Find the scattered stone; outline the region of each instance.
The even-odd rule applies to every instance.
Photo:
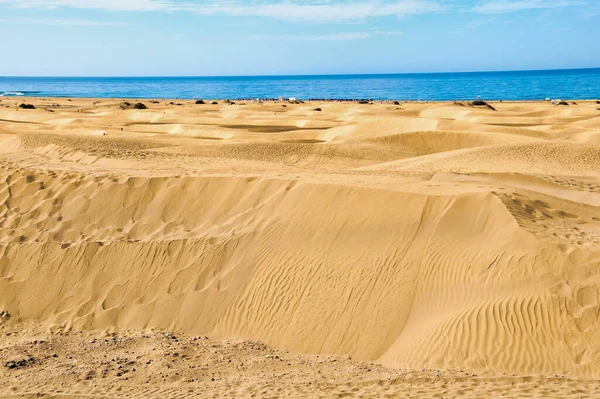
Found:
[[[321,111],[323,110],[320,108],[315,108],[314,111],[322,112]]]
[[[147,106],[145,104],[141,103],[136,103],[134,106],[134,108],[140,110],[147,109]]]
[[[31,356],[31,357],[24,359],[9,361],[3,365],[9,369],[20,369],[28,367],[37,364],[39,364],[38,360],[34,357]]]
[[[19,108],[26,109],[36,109],[36,107],[35,106],[31,104],[21,103],[19,106]]]
[[[194,103],[198,105],[202,105],[206,104],[205,101],[201,100],[198,100]]]
[[[569,104],[565,101],[561,101],[556,105],[568,106]]]
[[[476,100],[469,103],[473,106],[484,106],[491,110],[496,111],[496,109],[485,101],[481,100]]]
[[[219,103],[216,101],[211,102],[212,105],[216,105]]]

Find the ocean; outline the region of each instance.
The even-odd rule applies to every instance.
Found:
[[[497,72],[440,73],[357,75],[258,76],[244,77],[0,77],[0,96],[74,97],[95,98],[120,98],[221,99],[294,97],[300,99],[363,99],[386,100],[419,100],[440,101],[476,99],[497,100],[584,99],[600,99],[600,68],[586,69]]]

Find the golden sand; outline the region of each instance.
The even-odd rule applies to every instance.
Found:
[[[0,397],[112,398],[119,397],[384,397],[594,397],[600,390],[600,107],[592,101],[558,107],[548,103],[494,103],[495,110],[463,104],[250,103],[197,105],[190,101],[144,101],[148,110],[122,109],[120,100],[4,99],[0,101],[0,309]],[[37,106],[33,111],[16,107],[22,101]]]

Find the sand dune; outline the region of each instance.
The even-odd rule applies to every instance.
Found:
[[[525,173],[557,175],[563,174],[595,177],[600,169],[600,146],[557,142],[549,143],[477,147],[465,150],[463,149],[438,153],[434,156],[429,156],[375,165],[367,168],[373,170],[414,170],[430,172],[440,171],[461,173],[465,174],[482,172],[491,173]]]
[[[597,106],[590,102],[561,108],[543,103],[497,103],[496,111],[452,104],[357,105],[344,103],[200,105],[149,104],[148,110],[121,110],[119,101],[75,100],[71,102],[29,99],[38,109],[16,111],[9,99],[0,110],[0,309],[8,313],[0,327],[12,335],[0,339],[0,358],[22,354],[22,341],[37,336],[58,343],[100,373],[102,351],[80,336],[117,334],[128,339],[128,350],[141,356],[161,337],[139,335],[158,330],[183,336],[189,351],[196,351],[187,337],[208,335],[216,357],[236,339],[260,341],[280,351],[287,350],[295,369],[283,386],[252,348],[238,347],[228,354],[255,371],[240,385],[241,367],[219,369],[228,376],[215,386],[231,396],[283,394],[308,396],[386,392],[407,397],[533,395],[537,397],[593,396],[600,369],[600,153],[596,135],[600,128]],[[33,362],[14,372],[6,369],[0,373],[12,381],[0,395],[78,395],[93,385],[101,397],[124,396],[105,388],[119,383],[133,395],[172,397],[208,387],[206,365],[201,379],[188,370],[185,377],[151,381],[156,391],[139,391],[144,379],[167,371],[164,364],[127,381],[111,372],[108,379],[60,374],[62,389],[47,376],[34,383],[41,364]],[[336,366],[320,367],[320,355],[346,357]],[[347,371],[363,367],[375,370],[371,376]],[[212,362],[195,353],[196,366]],[[37,348],[38,358],[54,349]],[[262,385],[268,373],[272,385]]]

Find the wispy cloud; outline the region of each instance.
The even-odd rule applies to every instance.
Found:
[[[36,24],[60,26],[71,27],[95,27],[108,26],[113,27],[122,26],[126,26],[129,24],[122,22],[98,21],[94,20],[78,19],[34,19],[12,18],[0,18],[0,23],[7,24],[13,23],[16,24]]]
[[[64,7],[83,9],[90,9],[114,11],[165,11],[178,8],[181,3],[169,0],[32,0],[28,1],[16,0],[0,0],[0,4],[7,4],[18,8],[53,9]]]
[[[252,35],[252,38],[258,40],[272,40],[295,41],[336,41],[359,40],[366,39],[372,36],[366,32],[349,32],[347,33],[337,33],[318,35],[276,35],[262,34]]]
[[[454,34],[458,33],[463,34],[467,32],[477,31],[482,28],[485,28],[490,26],[496,22],[496,16],[489,16],[477,16],[477,19],[471,21],[461,25],[459,28],[449,32]]]
[[[404,34],[403,32],[399,31],[377,31],[373,32],[374,35],[383,36],[400,36]]]
[[[289,21],[312,22],[355,22],[377,17],[397,16],[465,10],[483,14],[496,14],[535,9],[545,9],[574,6],[593,6],[599,0],[483,0],[473,7],[461,6],[459,0],[369,0],[363,1],[353,0],[349,1],[335,0],[26,0],[0,0],[0,5],[6,5],[18,8],[47,9],[69,8],[121,12],[190,12],[202,15],[220,15],[265,17]]]
[[[390,2],[378,2],[328,3],[299,4],[299,3],[284,2],[276,4],[264,4],[248,6],[218,6],[196,10],[200,13],[218,13],[236,15],[259,16],[285,20],[321,22],[337,22],[362,20],[368,18],[390,16],[401,16],[437,12],[444,10],[440,3],[427,0],[406,0]]]
[[[554,1],[544,0],[491,0],[478,4],[477,6],[473,7],[471,11],[483,14],[495,14],[515,12],[517,11],[535,9],[543,9],[565,7],[586,5],[590,4],[589,2],[568,0],[558,0]]]
[[[252,35],[252,39],[263,40],[273,40],[296,41],[341,41],[362,40],[371,38],[377,36],[397,36],[402,35],[402,32],[394,31],[374,31],[372,32],[346,32],[326,34],[287,35],[278,35],[262,34]]]
[[[202,1],[147,0],[30,0],[25,2],[21,0],[0,0],[0,4],[5,4],[21,8],[48,8],[53,9],[63,7],[112,11],[131,11],[146,12],[157,11],[172,12],[183,11],[206,15],[255,16],[294,21],[327,22],[337,22],[363,20],[368,18],[390,16],[401,16],[444,11],[445,7],[439,2],[435,0],[378,0],[345,2],[325,0],[299,1],[282,0],[252,1],[233,0],[225,1],[208,0]]]

